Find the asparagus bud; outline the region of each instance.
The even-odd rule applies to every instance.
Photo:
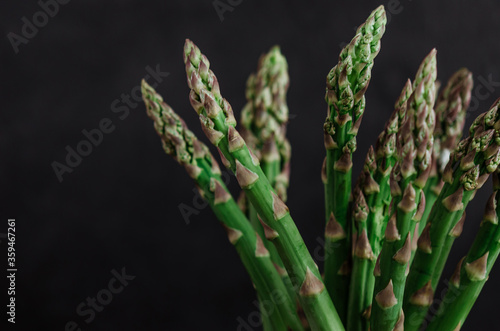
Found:
[[[468,253],[459,263],[449,283],[447,292],[435,317],[428,326],[427,330],[432,331],[459,328],[463,325],[467,316],[480,293],[488,277],[490,271],[500,252],[500,230],[498,224],[498,216],[500,213],[500,209],[498,201],[500,197],[498,187],[494,187],[494,191],[486,205],[483,219],[475,239],[470,248]],[[494,173],[495,181],[498,181],[499,172]]]
[[[344,322],[347,316],[347,304],[349,284],[349,273],[341,272],[349,269],[351,254],[351,228],[348,211],[351,192],[352,155],[356,148],[356,138],[365,108],[365,95],[370,79],[374,60],[380,49],[380,40],[385,32],[386,16],[384,8],[380,6],[372,12],[366,21],[357,30],[355,36],[349,44],[343,48],[340,54],[338,64],[328,73],[326,81],[327,88],[325,98],[328,105],[328,114],[324,126],[325,135],[332,137],[326,139],[327,156],[325,167],[326,172],[325,191],[326,211],[325,215],[327,223],[333,212],[336,219],[347,235],[344,239],[333,241],[326,236],[325,250],[327,253],[325,257],[325,283]]]
[[[459,139],[461,138],[464,124],[466,111],[470,102],[473,84],[472,75],[466,68],[462,68],[452,75],[443,89],[440,94],[435,107],[436,113],[436,126],[434,132],[434,146],[432,158],[432,167],[429,180],[427,182],[424,191],[428,202],[419,228],[421,232],[424,228],[431,210],[443,185],[441,178],[445,167],[449,160],[450,154],[456,146]]]
[[[174,157],[176,161],[185,167],[189,175],[194,179],[197,186],[226,230],[229,240],[235,247],[252,281],[256,288],[259,299],[270,304],[262,306],[264,315],[269,316],[273,329],[281,329],[288,327],[294,330],[304,330],[296,312],[294,301],[287,295],[287,291],[269,256],[269,253],[262,243],[262,239],[254,230],[223,183],[217,163],[205,145],[196,138],[183,121],[153,88],[142,80],[142,92],[148,115],[153,121],[155,129],[160,136],[166,153]],[[278,299],[276,292],[280,294]]]
[[[443,173],[444,185],[429,216],[429,239],[432,250],[424,249],[417,249],[414,261],[408,277],[404,306],[407,316],[411,316],[412,322],[405,326],[405,330],[416,330],[425,317],[429,306],[415,299],[415,294],[430,282],[432,291],[435,290],[455,238],[457,224],[462,221],[462,216],[467,205],[477,190],[484,184],[490,173],[496,170],[500,161],[500,136],[497,129],[500,125],[500,114],[498,110],[500,99],[497,99],[488,111],[478,116],[469,128],[470,136],[460,141],[456,150],[451,154],[450,159]]]
[[[288,108],[286,102],[286,94],[289,86],[288,65],[278,46],[274,46],[268,53],[261,56],[256,74],[252,74],[247,81],[246,95],[247,103],[241,112],[241,133],[249,148],[258,158],[264,173],[282,200],[286,201],[289,182],[291,148],[285,134],[288,117]],[[254,206],[249,203],[248,216],[255,230],[264,237],[264,231]],[[283,269],[284,265],[274,245],[267,240],[263,240],[265,245],[271,254],[271,258],[278,267]],[[291,297],[296,298],[288,273],[283,273],[283,281],[289,289]]]
[[[419,220],[417,209],[423,209],[425,201],[422,197],[422,191],[430,171],[435,119],[435,114],[433,110],[436,74],[436,52],[434,48],[422,62],[413,81],[413,91],[407,102],[407,112],[401,128],[397,135],[398,153],[398,160],[392,170],[392,177],[393,185],[399,189],[394,191],[392,202],[395,215],[389,229],[398,236],[386,237],[380,253],[380,265],[381,275],[375,278],[374,299],[387,288],[387,284],[391,281],[396,303],[390,307],[385,307],[380,304],[373,304],[371,314],[371,329],[392,331],[402,318],[402,306],[406,277],[406,273],[411,257],[411,250],[413,234],[416,224]]]
[[[258,162],[254,160],[246,144],[236,150],[229,148],[229,139],[233,132],[235,123],[230,104],[221,96],[219,86],[214,74],[208,67],[208,60],[192,42],[187,40],[185,45],[184,54],[188,83],[197,100],[203,103],[203,108],[194,110],[199,111],[202,126],[219,133],[223,138],[214,142],[228,161],[230,166],[246,195],[265,223],[279,235],[273,240],[288,272],[312,329],[323,330],[345,330],[327,292],[315,283],[322,282],[318,269],[309,253],[287,208],[275,193],[271,185],[264,174]],[[203,79],[201,74],[202,68],[207,79]],[[218,107],[223,111],[215,111]]]

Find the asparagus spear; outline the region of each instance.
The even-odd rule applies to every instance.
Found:
[[[278,46],[274,46],[268,53],[262,56],[259,61],[257,74],[253,74],[248,78],[246,91],[247,103],[241,113],[241,135],[258,158],[263,172],[282,200],[286,201],[287,190],[289,181],[291,148],[286,136],[286,125],[288,121],[288,108],[286,102],[286,94],[289,84],[288,67],[286,59],[281,53]],[[265,246],[269,250],[272,260],[281,272],[283,281],[289,290],[290,297],[295,298],[295,294],[289,277],[284,268],[283,263],[274,245],[264,237],[264,230],[254,205],[247,203],[248,208],[247,213],[253,227],[263,238]]]
[[[427,222],[428,217],[444,183],[441,178],[443,173],[444,168],[449,161],[449,157],[462,135],[463,128],[465,123],[465,117],[466,111],[470,102],[473,84],[472,75],[466,68],[462,68],[452,75],[444,88],[439,95],[435,108],[436,114],[436,125],[434,133],[433,165],[430,176],[424,189],[427,204],[419,226],[419,235],[422,232]]]
[[[327,86],[325,99],[328,105],[328,114],[324,125],[325,137],[326,158],[324,170],[325,204],[326,213],[325,250],[325,284],[343,321],[347,318],[347,304],[350,274],[351,245],[350,241],[351,233],[350,216],[348,212],[351,193],[352,155],[356,148],[356,137],[365,107],[365,99],[364,95],[369,83],[374,60],[380,49],[380,40],[385,32],[386,18],[384,7],[380,5],[357,30],[355,36],[349,44],[341,51],[338,64],[327,74]]]
[[[459,263],[454,274],[451,278],[447,292],[435,317],[430,323],[427,329],[428,331],[447,330],[459,330],[464,323],[466,318],[487,280],[492,267],[496,260],[500,252],[500,228],[498,225],[498,218],[500,214],[500,207],[498,203],[500,196],[500,184],[498,171],[493,175],[494,183],[494,191],[487,203],[483,219],[478,233],[467,255]]]
[[[391,173],[392,214],[386,228],[384,241],[375,270],[375,274],[374,303],[371,310],[371,330],[402,330],[404,316],[401,309],[406,277],[406,272],[411,256],[412,235],[416,224],[422,215],[425,204],[422,191],[430,172],[433,142],[432,134],[434,130],[435,114],[433,109],[436,73],[436,51],[434,48],[426,57],[419,68],[413,83],[413,91],[408,100],[408,106],[405,121],[398,135],[399,159]]]
[[[184,50],[184,58],[189,87],[191,88],[190,99],[192,105],[199,115],[203,130],[211,142],[219,149],[223,163],[235,173],[238,182],[264,222],[267,233],[267,239],[272,241],[276,246],[294,286],[309,323],[313,330],[344,330],[343,326],[323,283],[317,267],[306,247],[290,215],[289,209],[277,195],[261,169],[258,159],[251,153],[242,137],[235,128],[236,122],[229,102],[221,96],[218,82],[214,74],[209,68],[209,61],[191,41],[187,39]]]
[[[286,136],[286,127],[288,120],[288,109],[286,101],[286,95],[289,84],[288,66],[286,59],[281,53],[278,46],[274,46],[267,54],[263,55],[259,61],[257,75],[252,74],[247,81],[247,103],[243,109],[241,115],[242,135],[261,162],[261,166],[269,180],[275,188],[278,195],[283,201],[287,200],[287,190],[289,182],[289,171],[291,148]]]
[[[421,324],[433,299],[433,295],[442,272],[443,266],[455,237],[460,233],[463,225],[465,208],[476,192],[484,183],[500,162],[500,135],[497,129],[500,125],[498,109],[500,99],[497,99],[490,109],[476,118],[470,129],[470,136],[459,143],[457,148],[452,154],[443,174],[444,185],[429,216],[429,220],[419,240],[416,255],[408,279],[404,302],[404,310],[409,318],[405,323],[405,330],[417,330]]]
[[[383,235],[388,218],[388,209],[391,198],[389,179],[391,171],[396,161],[396,137],[406,113],[407,100],[413,90],[409,79],[403,89],[395,105],[394,110],[385,126],[384,130],[378,137],[375,150],[371,146],[367,155],[364,167],[359,180],[361,188],[353,190],[354,204],[354,210],[353,217],[356,222],[357,236],[354,246],[353,265],[349,296],[348,322],[347,326],[349,330],[355,331],[368,330],[369,326],[369,316],[372,302],[375,278],[373,274],[376,258],[379,254],[382,246]],[[366,209],[366,219],[361,217]]]
[[[266,303],[260,306],[265,309],[262,313],[268,316],[274,330],[286,330],[290,328],[294,330],[303,330],[301,323],[295,311],[295,303],[290,299],[277,271],[274,267],[267,250],[264,246],[260,237],[255,232],[223,183],[220,174],[220,170],[217,163],[205,145],[199,141],[182,120],[154,89],[142,80],[142,92],[148,115],[154,122],[154,127],[161,138],[164,149],[168,155],[172,155],[179,164],[183,165],[196,184],[218,218],[223,224],[227,231],[230,242],[234,245],[254,284],[261,302]],[[274,306],[278,309],[273,312]]]

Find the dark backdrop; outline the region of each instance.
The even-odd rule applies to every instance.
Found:
[[[472,108],[466,126],[499,95],[500,49],[498,41],[500,4],[496,1],[434,1],[430,0],[368,1],[232,1],[232,10],[224,13],[222,22],[211,1],[116,1],[74,0],[60,5],[57,13],[45,21],[37,1],[3,0],[0,5],[2,35],[0,77],[1,112],[0,129],[1,172],[0,197],[2,214],[0,232],[5,233],[7,217],[17,219],[17,330],[62,330],[72,320],[84,330],[235,330],[241,321],[252,323],[255,313],[253,288],[236,254],[209,208],[201,209],[186,222],[177,207],[181,204],[193,206],[193,183],[181,168],[164,153],[142,103],[133,101],[124,109],[116,109],[148,73],[147,67],[170,73],[157,87],[170,105],[183,117],[194,132],[202,136],[196,115],[190,108],[182,58],[183,39],[191,38],[209,58],[219,80],[223,94],[232,104],[237,116],[244,103],[245,78],[255,69],[259,55],[278,43],[288,60],[291,82],[288,98],[290,111],[289,138],[294,148],[289,206],[311,252],[321,246],[323,219],[323,191],[319,173],[323,159],[322,126],[326,112],[324,96],[326,74],[336,63],[341,43],[352,39],[355,29],[379,3],[392,13],[373,72],[373,77],[367,93],[367,108],[358,140],[354,171],[357,176],[368,147],[380,132],[407,77],[412,78],[422,58],[435,46],[438,50],[439,79],[445,82],[454,71],[465,65],[474,73],[476,85],[484,85],[472,95],[481,103]],[[498,299],[500,268],[495,267],[463,330],[493,330],[499,328]],[[86,138],[82,131],[98,128],[102,120],[114,129],[59,181],[52,167],[53,162],[66,163],[67,147],[75,149]],[[135,277],[87,324],[76,309],[88,297],[95,297],[114,277],[113,270]],[[477,229],[491,185],[485,185],[468,208],[468,221],[443,276],[449,276],[458,259],[464,255]],[[0,259],[5,280],[6,240],[0,237]],[[25,28],[26,39],[21,39],[25,22],[33,22],[33,14],[39,25],[38,32]],[[7,318],[2,308],[2,323]]]

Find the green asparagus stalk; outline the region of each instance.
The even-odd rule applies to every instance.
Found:
[[[371,329],[383,331],[402,330],[404,318],[402,307],[407,270],[411,256],[412,237],[416,224],[421,218],[425,205],[422,190],[430,173],[433,142],[432,134],[434,130],[435,114],[433,109],[436,73],[436,51],[434,48],[423,61],[416,75],[413,85],[413,91],[408,100],[408,106],[405,121],[398,135],[399,159],[392,171],[391,176],[392,214],[386,228],[384,241],[375,270],[375,274],[374,303],[371,310]]]
[[[386,16],[383,6],[379,6],[357,30],[355,36],[349,44],[341,51],[338,64],[327,74],[327,86],[325,99],[328,105],[328,113],[324,126],[325,136],[326,160],[324,164],[323,178],[325,190],[326,229],[325,234],[325,284],[343,321],[347,319],[347,306],[351,264],[351,225],[349,211],[349,199],[351,195],[352,155],[356,148],[356,137],[365,107],[365,99],[364,95],[369,83],[374,60],[380,49],[380,40],[385,32]]]
[[[261,238],[255,232],[223,183],[220,174],[220,170],[217,163],[205,145],[199,141],[182,120],[154,89],[142,80],[142,92],[148,115],[154,122],[154,127],[161,138],[165,152],[173,157],[179,164],[183,165],[200,190],[202,195],[209,203],[212,209],[227,231],[230,242],[234,245],[256,289],[264,309],[263,314],[269,318],[273,330],[303,330],[301,323],[295,310],[295,304],[287,294],[287,291],[264,246]],[[278,308],[273,312],[274,307]]]
[[[437,165],[440,169],[444,169],[449,160],[449,156],[452,150],[456,147],[456,143],[461,137],[454,137],[456,134],[461,136],[465,119],[465,113],[470,101],[470,92],[472,88],[472,76],[470,73],[464,80],[465,87],[462,89],[464,93],[462,97],[463,99],[462,109],[455,123],[456,127],[450,126],[447,127],[448,135],[442,135],[441,132],[437,132],[438,136],[442,139],[443,145],[441,148],[440,157],[438,160]],[[448,252],[450,252],[455,239],[461,235],[463,224],[465,220],[465,211],[451,234],[447,236],[441,250],[446,253],[441,254],[433,275],[432,283],[437,284],[448,259]],[[442,123],[442,118],[437,115],[438,123]],[[448,118],[453,118],[452,114],[448,114]],[[431,202],[435,203],[436,199]],[[461,107],[458,104],[457,107]]]
[[[261,167],[273,177],[267,176],[272,185],[275,186],[277,194],[283,201],[287,200],[287,190],[289,182],[289,171],[291,151],[289,142],[286,137],[286,128],[289,113],[286,101],[286,95],[289,84],[288,65],[286,59],[281,53],[278,46],[274,46],[267,54],[263,55],[259,61],[257,75],[252,74],[247,81],[247,89],[246,93],[247,103],[242,111],[240,123],[242,127],[241,133],[244,138],[261,162]]]
[[[439,95],[435,106],[436,118],[436,125],[434,135],[433,164],[430,175],[424,190],[427,204],[421,221],[419,225],[419,235],[421,234],[427,222],[428,217],[444,183],[442,180],[442,176],[444,168],[448,162],[450,154],[456,146],[462,135],[465,119],[466,111],[470,102],[473,85],[472,75],[466,68],[462,68],[452,75],[444,88]]]
[[[265,303],[262,298],[258,294],[257,296],[259,304],[259,308],[261,313],[260,315],[262,323],[262,327],[263,331],[269,331],[273,330],[273,324],[278,324],[281,317],[279,314],[274,314],[273,317],[278,320],[277,321],[273,321],[269,315],[262,312],[266,312],[266,308]]]
[[[235,128],[236,122],[229,102],[221,96],[219,85],[215,76],[209,68],[209,61],[191,41],[187,39],[184,50],[184,58],[189,87],[191,88],[190,99],[192,105],[199,115],[203,130],[209,139],[219,150],[224,164],[235,173],[238,182],[265,224],[266,238],[272,241],[276,246],[294,286],[309,323],[313,330],[344,330],[343,326],[328,293],[325,289],[317,266],[309,253],[291,216],[288,208],[275,192],[262,170],[256,157],[251,152],[243,139]]]
[[[281,53],[278,46],[274,46],[269,52],[260,58],[257,73],[249,76],[246,93],[247,103],[241,113],[241,135],[260,162],[263,172],[281,199],[285,202],[289,180],[291,148],[286,136],[286,127],[288,120],[288,108],[286,102],[286,95],[289,84],[288,67],[286,59]],[[274,245],[264,237],[264,230],[254,206],[248,203],[248,216],[254,228],[263,238],[265,246],[270,252],[271,258],[281,272],[283,280],[288,289],[291,297],[295,299],[295,294],[289,277],[284,268],[283,263]]]
[[[406,113],[407,100],[413,90],[409,79],[403,89],[395,105],[394,110],[385,126],[384,130],[378,137],[375,149],[371,146],[367,155],[364,167],[359,180],[360,188],[353,191],[354,203],[353,218],[355,222],[357,233],[354,247],[352,276],[350,285],[347,329],[354,331],[365,331],[369,329],[369,317],[372,302],[375,278],[373,274],[376,258],[379,254],[381,249],[383,236],[388,219],[388,210],[391,198],[389,179],[391,171],[396,161],[396,137]]]
[[[493,175],[494,183],[494,191],[487,203],[483,219],[478,233],[467,255],[459,263],[449,283],[447,292],[436,315],[427,328],[428,331],[447,330],[459,330],[463,324],[487,280],[492,267],[496,260],[500,252],[500,228],[498,225],[498,218],[500,214],[500,208],[498,203],[500,198],[500,182],[498,176],[498,171]]]
[[[443,173],[444,185],[429,216],[429,220],[418,241],[418,248],[408,278],[404,302],[404,310],[408,317],[405,323],[405,330],[418,330],[424,319],[430,305],[443,268],[454,240],[460,234],[464,220],[464,210],[476,192],[484,183],[492,172],[496,170],[500,161],[500,135],[497,129],[500,127],[498,108],[500,101],[499,98],[487,112],[478,116],[473,123],[469,131],[471,135],[459,143],[457,149],[451,154],[450,159]]]

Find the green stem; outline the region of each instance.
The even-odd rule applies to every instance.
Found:
[[[277,195],[260,167],[258,159],[251,153],[242,137],[235,129],[236,122],[230,105],[220,94],[215,76],[208,68],[209,63],[199,50],[191,41],[187,40],[185,46],[185,62],[189,85],[191,89],[191,102],[194,108],[199,114],[203,129],[210,141],[220,150],[223,163],[235,173],[238,182],[268,228],[267,239],[272,240],[276,247],[295,288],[312,330],[344,330],[343,326],[323,283],[317,266],[309,253],[301,236],[286,206]],[[214,77],[205,81],[202,77],[208,75]]]
[[[380,49],[380,40],[384,33],[387,20],[383,6],[379,6],[357,30],[355,36],[348,45],[343,48],[340,54],[338,64],[327,74],[327,86],[325,99],[328,105],[328,115],[324,124],[326,155],[325,166],[322,175],[325,187],[325,216],[326,220],[325,243],[325,284],[344,324],[347,320],[347,311],[348,303],[352,248],[351,241],[352,225],[350,209],[352,166],[352,155],[356,149],[356,138],[362,119],[365,108],[365,93],[371,78],[371,71],[376,57]]]
[[[233,157],[245,167],[257,175],[258,179],[251,185],[243,187],[252,204],[254,205],[264,221],[270,227],[279,235],[274,238],[270,238],[276,246],[294,286],[297,290],[303,308],[313,330],[343,330],[343,327],[332,303],[327,291],[323,290],[323,285],[320,279],[319,272],[306,247],[288,211],[276,216],[278,199],[273,190],[259,166],[254,166],[247,148],[245,147],[238,151],[226,156]],[[310,282],[313,286],[313,290],[309,291]]]
[[[472,191],[465,191],[461,200],[456,203],[463,206],[461,208],[455,207],[450,210],[443,204],[443,200],[459,189],[459,182],[458,177],[453,184],[446,183],[430,214],[429,223],[427,224],[429,233],[422,235],[426,237],[421,238],[408,278],[404,304],[404,309],[406,317],[405,322],[405,330],[418,330],[426,315],[432,301],[434,291],[437,285],[436,280],[437,268],[439,263],[442,249],[451,228],[455,226],[462,216],[464,210],[472,195]]]
[[[500,215],[500,210],[498,202],[500,197],[498,191],[495,191],[489,200],[486,209],[485,214],[478,233],[467,255],[459,264],[448,286],[448,291],[443,299],[439,310],[435,317],[430,323],[427,329],[428,331],[449,330],[460,329],[464,323],[470,311],[486,282],[492,267],[498,257],[500,250],[500,230],[498,224],[498,219]]]
[[[271,260],[275,265],[281,277],[284,284],[287,289],[289,297],[293,301],[295,301],[296,297],[295,291],[292,283],[279,254],[275,246],[270,241],[266,239],[264,229],[259,219],[257,211],[253,205],[249,202],[248,207],[250,221],[252,225],[257,232],[263,239],[264,244],[270,253]],[[272,184],[275,178],[279,173],[279,162],[265,162],[264,160],[261,164],[263,170],[266,176]]]
[[[350,279],[351,251],[351,234],[350,219],[348,211],[349,203],[349,198],[351,195],[351,177],[352,171],[350,168],[347,172],[335,171],[334,166],[341,156],[338,149],[327,150],[327,158],[326,163],[328,179],[325,188],[326,222],[328,223],[332,214],[343,229],[344,235],[338,236],[332,236],[326,235],[325,246],[325,260],[324,265],[325,285],[343,322],[346,323],[347,311],[347,303]]]
[[[394,330],[396,326],[402,319],[402,311],[403,297],[406,280],[406,272],[409,261],[411,257],[411,233],[416,224],[413,220],[418,205],[420,201],[421,191],[420,187],[413,187],[413,179],[407,178],[403,183],[404,193],[402,197],[395,197],[393,200],[394,208],[396,208],[396,215],[395,220],[389,221],[396,223],[387,225],[388,229],[379,258],[379,264],[381,272],[375,281],[374,297],[376,302],[372,305],[371,314],[371,325],[373,330],[388,331]],[[390,231],[389,227],[394,230]]]
[[[396,137],[406,113],[407,101],[412,92],[411,80],[407,80],[396,103],[395,108],[383,131],[378,137],[375,149],[370,148],[366,158],[364,168],[359,180],[362,191],[354,190],[354,197],[355,201],[358,195],[364,194],[367,198],[367,209],[368,213],[365,226],[362,221],[358,226],[358,238],[353,259],[353,270],[351,280],[349,298],[348,329],[355,331],[368,331],[370,323],[368,318],[371,310],[375,280],[373,272],[376,264],[375,260],[379,256],[382,246],[385,230],[389,216],[389,205],[391,201],[390,186],[390,174],[396,161]],[[359,235],[366,226],[369,245],[364,244]],[[372,254],[365,253],[371,250]]]
[[[294,288],[292,283],[290,277],[286,271],[282,260],[276,248],[269,240],[265,239],[265,243],[270,247],[271,257],[272,261],[277,265],[281,275],[283,281],[288,291],[291,300],[296,300],[296,296]],[[281,171],[280,160],[270,161],[263,160],[261,163],[263,171],[265,175],[273,186],[276,187],[275,180]],[[260,228],[262,228],[262,226],[259,221]]]
[[[373,289],[374,282],[369,275],[370,270],[374,264],[369,259],[361,259],[354,257],[353,262],[354,260],[352,272],[353,275],[360,275],[356,279],[356,283],[365,284],[365,285],[357,288],[357,289],[352,286],[354,282],[351,283],[350,292],[350,297],[348,311],[348,330],[368,330],[369,322],[367,318],[363,315],[370,305],[372,301],[368,302],[365,299],[372,296],[373,292],[369,292],[371,287]]]
[[[383,235],[387,221],[386,210],[390,198],[389,179],[389,175],[384,175],[380,172],[376,172],[374,180],[378,183],[381,183],[379,192],[369,195],[367,202],[369,212],[366,222],[366,229],[368,237],[368,242],[372,251],[371,257],[364,257],[354,254],[353,259],[353,265],[349,296],[348,323],[348,329],[355,331],[364,331],[368,330],[370,324],[367,315],[371,308],[375,283],[375,278],[373,274],[376,262],[375,259],[381,252]],[[363,226],[358,231],[359,234],[364,230]]]
[[[397,138],[398,154],[398,162],[391,171],[392,216],[387,225],[382,249],[379,256],[375,273],[374,303],[372,304],[370,325],[373,330],[389,331],[402,329],[404,318],[402,307],[405,288],[407,271],[412,255],[412,245],[416,224],[421,218],[426,201],[422,198],[422,189],[425,185],[431,169],[431,156],[433,145],[432,132],[434,131],[435,115],[433,109],[436,72],[436,51],[434,48],[424,59],[419,68],[413,83],[412,93],[407,102],[408,107],[404,119],[399,127]]]
[[[263,302],[260,296],[258,294],[259,307],[261,314],[261,316],[263,331],[273,331],[273,326],[270,317],[267,315],[269,314],[264,313],[265,309]]]
[[[432,209],[436,202],[440,192],[440,187],[436,185],[439,184],[439,179],[436,175],[428,178],[428,180],[423,190],[425,195],[426,203],[425,210],[421,220],[419,224],[419,229],[418,236],[420,236],[428,221],[430,213]]]
[[[287,326],[295,330],[304,330],[295,311],[295,303],[288,297],[288,293],[278,273],[270,259],[269,252],[263,247],[259,247],[259,243],[262,243],[262,239],[258,237],[251,225],[223,184],[220,176],[211,173],[212,166],[204,159],[198,159],[197,164],[203,171],[196,181],[217,217],[226,227],[229,236],[258,291],[261,304],[267,309],[261,313],[267,315],[274,330],[286,330]],[[214,190],[214,185],[220,185],[226,194],[227,202],[216,202],[217,194]],[[273,312],[275,306],[277,311]]]
[[[240,209],[223,183],[218,165],[206,146],[202,144],[186,126],[184,121],[164,102],[162,97],[143,80],[142,85],[143,98],[147,108],[148,114],[154,121],[155,127],[162,140],[165,151],[174,157],[177,162],[185,167],[189,175],[194,179],[204,198],[208,202],[218,219],[222,222],[228,233],[229,240],[235,247],[257,291],[259,299],[266,310],[262,312],[268,314],[274,330],[284,330],[291,329],[301,331],[303,328],[295,308],[295,302],[290,299],[287,291],[278,273],[269,257],[269,253],[256,233],[248,220]]]
[[[284,325],[280,315],[276,314],[271,314],[265,309],[271,309],[267,306],[269,305],[269,301],[263,301],[260,295],[258,296],[260,311],[261,309],[261,317],[264,331],[274,331],[278,326],[278,329],[283,327]],[[268,241],[265,238],[264,230],[258,219],[257,213],[254,207],[249,203],[248,209],[250,222],[253,228],[256,232],[262,239],[264,245],[269,252],[271,261],[275,263],[276,254],[279,257],[275,247]],[[284,276],[280,274],[282,281]]]

